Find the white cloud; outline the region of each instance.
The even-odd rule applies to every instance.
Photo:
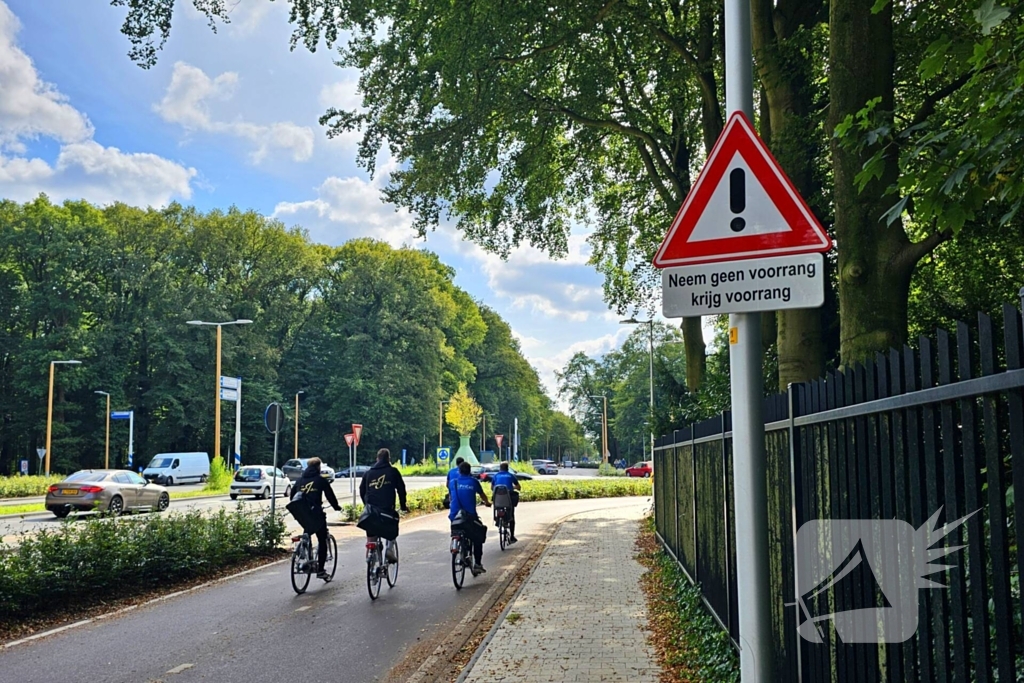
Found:
[[[396,247],[410,242],[415,235],[411,230],[412,218],[407,210],[396,210],[392,205],[384,204],[380,198],[380,189],[376,184],[357,177],[338,178],[333,176],[326,179],[317,189],[317,199],[295,202],[279,202],[275,208],[273,216],[281,220],[298,224],[309,230],[314,240],[337,246],[348,240],[359,237],[370,237],[385,241]]]
[[[290,154],[292,160],[297,162],[309,160],[313,153],[314,133],[311,128],[288,122],[275,122],[268,124],[259,124],[247,121],[239,117],[232,121],[215,120],[210,114],[209,103],[216,100],[225,101],[231,98],[239,81],[237,73],[225,72],[212,79],[198,67],[180,61],[175,63],[170,83],[161,102],[153,106],[155,110],[165,121],[181,125],[188,133],[197,131],[229,135],[247,140],[255,146],[249,156],[255,164],[265,159],[272,150],[281,150]]]
[[[6,4],[0,1],[0,195],[18,201],[26,201],[45,191],[54,200],[84,198],[95,203],[108,203],[118,200],[146,206],[165,205],[177,197],[187,199],[191,196],[191,181],[197,171],[153,154],[124,152],[114,147],[104,147],[93,140],[94,129],[86,116],[72,106],[57,88],[41,79],[31,59],[16,43],[20,23]],[[53,165],[44,159],[28,157],[26,141],[46,137],[62,144]]]

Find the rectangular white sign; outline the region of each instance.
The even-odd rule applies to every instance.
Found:
[[[238,397],[238,392],[234,389],[220,389],[220,397],[222,400],[233,401],[237,401]]]
[[[239,384],[239,379],[235,377],[220,376],[220,387],[230,389],[237,389]]]
[[[663,297],[663,315],[669,318],[821,307],[824,302],[824,256],[819,253],[754,259],[662,269]]]

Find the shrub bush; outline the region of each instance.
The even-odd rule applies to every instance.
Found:
[[[592,469],[599,469],[600,463],[594,462],[581,462],[577,463],[577,468]]]
[[[220,492],[227,491],[230,487],[233,475],[232,471],[226,465],[222,457],[218,455],[212,461],[210,467],[210,474],[203,490],[209,492]]]
[[[0,476],[0,498],[9,498],[39,496],[45,495],[48,487],[64,479],[64,475],[52,474],[48,476],[37,475],[27,476]]]
[[[428,459],[427,461],[404,466],[398,465],[394,465],[404,477],[413,476],[442,476],[446,475],[450,467],[446,465],[438,465]]]
[[[598,468],[598,476],[609,476],[607,477],[625,476],[625,470],[617,469],[609,463],[602,463]]]
[[[98,518],[61,524],[59,528],[24,536],[16,547],[0,547],[0,601],[7,616],[18,617],[57,607],[64,607],[150,587],[155,584],[165,585],[204,576],[251,557],[271,554],[282,543],[285,527],[280,517],[272,520],[268,513],[239,507],[229,511],[224,509],[209,516],[198,511],[125,520]]]

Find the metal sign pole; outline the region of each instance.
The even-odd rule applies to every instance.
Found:
[[[352,449],[353,454],[352,457],[352,465],[350,469],[352,496],[352,506],[355,507],[356,503],[355,471],[357,459],[357,453],[358,441],[354,441]]]
[[[272,490],[270,512],[272,521],[274,518],[276,507],[276,486],[277,476],[276,476],[278,457],[279,433],[279,429],[274,431],[274,443],[273,462],[274,474],[272,478]]]
[[[735,313],[730,315],[730,351],[734,486],[741,679],[745,683],[758,683],[772,680],[771,636],[768,549],[766,471],[762,401],[763,392],[760,313]],[[753,120],[753,92],[750,0],[725,0],[725,38],[726,102],[728,115],[738,110]]]
[[[134,462],[133,457],[134,451],[133,446],[134,424],[134,410],[129,412],[129,433],[128,456],[128,470],[134,469]]]

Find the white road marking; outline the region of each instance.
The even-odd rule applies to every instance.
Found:
[[[192,663],[184,663],[166,672],[166,675],[178,674],[184,671],[193,667],[195,665]]]
[[[302,606],[295,610],[296,612],[300,612],[305,611],[311,609],[312,605],[308,605],[306,606]]]

